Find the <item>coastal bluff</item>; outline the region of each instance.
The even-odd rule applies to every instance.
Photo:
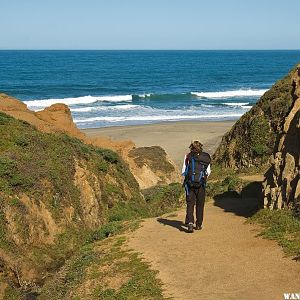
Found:
[[[255,105],[238,120],[229,132],[224,135],[221,142],[213,156],[214,163],[224,168],[228,168],[240,171],[244,169],[266,167],[268,166],[270,156],[273,152],[274,147],[278,146],[278,137],[283,131],[284,119],[291,110],[294,100],[294,93],[295,77],[296,67],[290,73],[282,79],[277,81],[258,101]]]
[[[49,133],[65,133],[71,136],[79,139],[85,143],[100,147],[109,149],[117,152],[124,160],[128,164],[131,171],[138,182],[141,189],[149,188],[158,184],[167,184],[180,181],[179,170],[161,147],[157,146],[137,148],[133,142],[129,140],[125,141],[115,141],[105,136],[97,137],[89,137],[77,128],[73,121],[69,107],[64,104],[54,104],[49,107],[37,112],[29,110],[24,103],[16,99],[5,94],[0,94],[0,111],[31,124],[41,131]]]
[[[159,147],[137,147],[130,141],[116,142],[106,138],[89,139],[74,125],[69,108],[62,104],[57,104],[38,112],[30,111],[22,102],[1,93],[0,98],[0,297],[8,293],[19,293],[33,297],[41,292],[41,288],[50,280],[57,271],[64,268],[66,263],[81,247],[107,237],[116,231],[126,227],[126,221],[155,214],[167,208],[174,208],[178,203],[182,190],[180,184],[167,184],[177,177],[174,164],[169,161],[165,151]],[[151,193],[159,192],[159,198],[152,199]],[[144,196],[142,188],[148,187],[148,197]],[[164,186],[154,186],[154,192],[149,188],[158,183],[165,184]]]
[[[288,73],[288,75],[274,84],[271,89],[264,94],[253,108],[239,119],[229,132],[223,136],[222,140],[213,157],[215,164],[225,168],[241,172],[245,171],[250,168],[265,172],[263,186],[262,184],[263,203],[264,207],[272,209],[280,209],[285,208],[292,209],[298,216],[300,212],[300,63]]]
[[[285,207],[290,208],[300,214],[300,64],[292,76],[293,88],[292,94],[293,98],[293,102],[290,111],[284,120],[282,132],[278,137],[278,144],[275,148],[271,157],[271,166],[266,173],[265,180],[263,184],[264,206],[273,209],[280,209]]]

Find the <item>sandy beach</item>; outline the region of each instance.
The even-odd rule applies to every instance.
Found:
[[[150,146],[157,145],[163,147],[178,167],[181,167],[183,155],[188,151],[189,143],[193,140],[198,140],[202,142],[204,146],[204,150],[212,155],[221,140],[222,136],[229,130],[235,122],[233,121],[222,121],[218,122],[167,122],[163,123],[137,126],[124,126],[82,130],[83,132],[92,137],[105,135],[114,140],[132,140],[138,147],[145,146]]]

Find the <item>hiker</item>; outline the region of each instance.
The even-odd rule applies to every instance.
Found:
[[[183,185],[185,189],[186,195],[186,203],[187,203],[185,224],[186,224],[188,228],[188,232],[192,233],[194,229],[194,208],[196,204],[196,223],[195,230],[202,230],[203,215],[205,196],[205,189],[207,178],[211,172],[210,164],[211,160],[209,153],[203,152],[203,145],[198,141],[194,141],[189,145],[190,152],[185,155],[182,170],[182,175],[185,176]]]

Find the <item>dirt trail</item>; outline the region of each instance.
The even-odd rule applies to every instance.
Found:
[[[300,264],[289,258],[284,257],[284,253],[275,241],[266,240],[256,236],[258,231],[254,225],[245,224],[245,216],[254,209],[251,199],[247,202],[229,198],[215,202],[211,201],[206,204],[203,227],[202,231],[195,231],[191,234],[186,233],[182,223],[185,212],[181,210],[174,215],[168,215],[159,219],[154,218],[145,220],[142,227],[131,236],[128,243],[129,247],[142,253],[144,258],[151,263],[154,269],[159,270],[159,277],[164,284],[165,296],[171,296],[177,299],[252,299],[284,299],[283,293],[288,292],[300,293]]]

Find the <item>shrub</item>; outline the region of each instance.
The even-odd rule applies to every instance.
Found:
[[[102,156],[106,161],[114,164],[118,163],[120,161],[119,157],[117,153],[111,150],[107,149],[97,149],[96,152]]]
[[[263,156],[267,154],[268,154],[269,150],[268,141],[269,141],[270,133],[270,129],[268,120],[263,116],[259,116],[259,117],[254,118],[251,123],[250,130],[250,143],[252,151],[255,156]]]

